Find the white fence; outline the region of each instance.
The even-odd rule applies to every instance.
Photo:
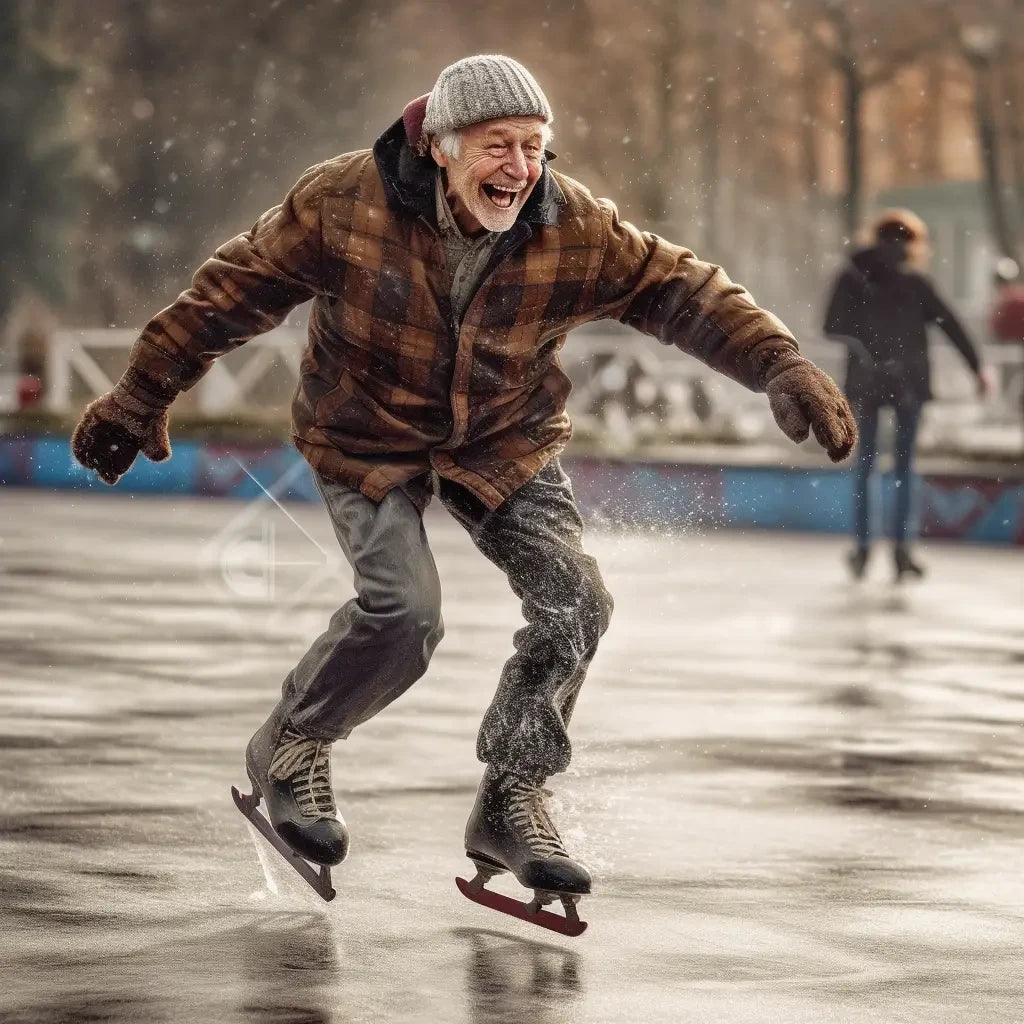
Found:
[[[588,435],[611,450],[628,451],[642,444],[728,437],[732,441],[780,441],[765,400],[679,352],[631,331],[600,326],[574,332],[562,352],[562,362],[574,385],[569,405],[578,433]],[[969,375],[951,345],[935,344],[932,355],[938,399],[928,410],[922,430],[922,446],[1019,451],[1024,377],[1021,347],[988,345],[985,359],[996,366],[1001,384],[999,394],[984,404],[975,400]],[[222,419],[255,413],[286,418],[306,340],[305,328],[286,324],[219,358],[193,391],[179,398],[174,407],[181,414]],[[124,369],[136,332],[129,330],[63,330],[52,335],[47,352],[44,407],[57,414],[74,415],[89,399],[109,390]],[[808,354],[833,375],[840,376],[843,353],[839,345],[821,343],[808,347]]]
[[[84,384],[86,401],[110,390],[125,368],[129,351],[138,334],[130,330],[96,329],[55,332],[50,339],[46,355],[45,406],[51,412],[65,414],[73,413]],[[280,377],[287,377],[291,388],[298,375],[305,331],[293,328],[280,328],[253,339],[242,348],[217,360],[194,390],[196,409],[201,415],[222,417],[252,404],[257,385],[265,383],[269,370],[278,367]]]

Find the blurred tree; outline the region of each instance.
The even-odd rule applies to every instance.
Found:
[[[0,410],[16,407],[16,381],[23,364],[13,314],[19,302],[30,297],[56,307],[67,298],[74,261],[69,247],[75,227],[85,210],[94,166],[88,146],[73,132],[69,101],[79,73],[75,64],[60,53],[51,36],[53,0],[8,0],[0,6],[0,193],[6,198],[0,209]]]
[[[936,178],[972,173],[971,152],[952,144],[969,123],[970,72],[933,15],[939,0],[900,4],[887,0],[692,0],[635,0],[625,18],[620,0],[521,0],[515,14],[530,30],[515,33],[485,5],[393,0],[184,0],[44,0],[32,8],[52,14],[64,47],[85,71],[71,88],[76,122],[103,158],[111,188],[95,196],[75,241],[80,264],[75,310],[81,322],[137,326],[187,283],[188,274],[213,246],[250,225],[310,164],[340,152],[369,146],[412,97],[427,90],[441,66],[470,52],[507,51],[532,68],[554,104],[556,166],[616,201],[623,215],[722,262],[770,304],[779,300],[798,331],[827,271],[820,252],[833,250],[838,196],[847,233],[853,230],[865,192],[909,181],[928,166]],[[1002,147],[1007,182],[1024,163],[1019,118],[1001,117],[996,127],[1008,140]],[[996,101],[1024,87],[1008,38],[995,57],[1001,82]],[[890,124],[915,136],[891,145]],[[925,73],[925,97],[919,76],[894,73],[908,65]],[[943,0],[969,11],[972,0]]]
[[[379,74],[366,75],[367,65],[376,55],[370,24],[379,10],[363,0],[340,3],[271,3],[255,6],[242,0],[189,0],[184,18],[181,4],[150,0],[125,6],[122,0],[94,0],[84,18],[77,3],[59,0],[64,37],[88,70],[81,89],[98,149],[115,185],[93,204],[91,230],[83,236],[78,303],[92,322],[137,326],[186,285],[191,271],[219,243],[250,226],[258,214],[278,201],[305,167],[340,152],[365,146],[371,141],[362,131],[373,84],[391,68],[381,60]]]
[[[701,90],[696,130],[700,144],[701,159],[699,169],[699,179],[701,188],[703,229],[701,244],[707,259],[722,259],[723,241],[721,234],[721,135],[724,117],[724,85],[722,71],[722,39],[729,12],[725,9],[726,0],[702,0],[697,35],[698,49],[701,59]]]
[[[934,16],[939,8],[939,0],[921,0],[917,3],[898,6],[887,0],[804,0],[791,8],[809,39],[819,47],[841,81],[841,124],[843,137],[844,187],[842,202],[842,224],[846,238],[853,239],[862,222],[864,193],[863,109],[867,93],[890,80],[899,69],[941,46],[947,40],[942,27],[936,28]]]
[[[937,54],[927,65],[925,82],[923,86],[925,105],[921,126],[922,144],[922,156],[921,169],[923,179],[932,181],[939,180],[942,174],[943,141],[947,131],[946,86],[948,75],[947,59],[941,54]]]
[[[1022,28],[1020,4],[994,0],[975,0],[969,6],[951,3],[946,6],[950,36],[971,69],[973,78],[974,120],[983,175],[983,185],[991,232],[1000,256],[1018,260],[1017,228],[1012,210],[1012,173],[1004,156],[1004,149],[1013,150],[1015,128],[1007,128],[998,103],[999,87],[1010,84],[998,73],[1007,56],[1019,56],[1014,45],[1014,29]],[[1020,118],[1017,113],[1008,120],[1012,124]]]
[[[76,137],[69,122],[69,98],[79,70],[59,53],[48,33],[53,4],[22,0],[8,0],[0,6],[0,189],[6,200],[0,208],[0,328],[3,332],[1,375],[7,380],[4,404],[10,406],[10,377],[18,372],[17,340],[7,328],[15,307],[21,297],[29,292],[55,305],[63,301],[68,292],[70,261],[68,246],[73,227],[84,211],[92,166],[88,148]]]
[[[1003,62],[1001,70],[1002,93],[1004,100],[1007,146],[1010,162],[1010,173],[1016,200],[1018,238],[1024,231],[1024,3],[1017,10],[1017,27],[1012,37],[1012,57]]]
[[[679,88],[679,60],[683,50],[682,21],[679,3],[675,0],[653,0],[650,12],[652,33],[651,58],[654,70],[654,78],[649,97],[653,115],[651,137],[642,174],[641,194],[645,220],[650,229],[665,232],[670,219],[670,193],[676,173],[677,153],[675,113],[681,92]]]

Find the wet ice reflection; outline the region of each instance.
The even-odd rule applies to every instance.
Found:
[[[517,604],[498,575],[442,515],[427,521],[444,583],[447,635],[425,680],[335,753],[338,802],[355,835],[351,858],[335,875],[339,899],[325,907],[271,857],[265,871],[227,789],[244,781],[241,751],[306,642],[351,591],[347,572],[324,573],[298,600],[310,538],[281,524],[275,543],[283,592],[244,601],[218,589],[200,552],[239,508],[231,503],[5,493],[0,684],[0,1020],[45,1024],[76,1021],[332,1022],[369,1020],[470,1022],[653,1021],[994,1021],[1019,1019],[1024,898],[1019,866],[1024,790],[1020,726],[1024,656],[1020,553],[971,547],[929,549],[933,576],[921,587],[896,590],[880,579],[852,588],[841,578],[840,541],[826,537],[591,533],[590,545],[616,598],[616,618],[600,650],[574,720],[575,764],[554,786],[565,839],[595,871],[597,895],[585,905],[590,928],[580,940],[554,940],[464,901],[451,881],[467,868],[459,842],[478,776],[472,741],[517,624]],[[330,523],[318,508],[290,510],[316,543],[331,543]]]

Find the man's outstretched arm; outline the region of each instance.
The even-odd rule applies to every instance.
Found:
[[[758,306],[745,288],[731,281],[721,268],[698,260],[692,253],[620,220],[612,202],[599,200],[605,220],[605,251],[595,297],[605,313],[689,354],[754,391],[766,392],[777,424],[793,441],[802,442],[811,430],[834,462],[849,456],[857,437],[855,422],[846,399],[831,378],[800,353],[794,337],[777,317]]]
[[[77,460],[112,485],[126,472],[140,450],[154,462],[171,457],[167,426],[167,409],[178,394],[196,385],[218,356],[279,325],[293,308],[322,291],[322,238],[321,231],[322,177],[318,168],[309,169],[280,204],[262,215],[251,230],[226,242],[197,270],[190,287],[148,323],[131,349],[128,366],[112,391],[89,404],[72,437],[72,450]]]

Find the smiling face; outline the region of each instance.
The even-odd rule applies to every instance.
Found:
[[[481,122],[460,131],[461,145],[458,157],[446,155],[435,140],[431,144],[431,153],[436,163],[446,169],[448,202],[461,230],[470,235],[484,230],[499,232],[510,229],[542,173],[545,133],[544,120],[536,117],[510,117]]]

